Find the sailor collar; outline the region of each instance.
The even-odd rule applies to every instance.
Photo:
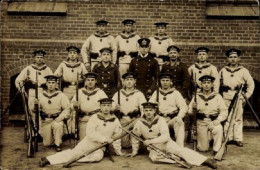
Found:
[[[69,68],[75,68],[80,66],[81,64],[79,61],[75,63],[70,63],[66,61],[63,61],[64,64]]]
[[[98,31],[94,33],[95,36],[101,38],[108,37],[110,34],[107,32],[106,32],[103,34],[101,35]]]
[[[199,69],[200,70],[205,69],[211,66],[211,64],[210,63],[204,64],[206,65],[201,66],[197,63],[195,63],[195,68]]]
[[[31,67],[36,70],[39,71],[45,70],[47,67],[48,66],[44,63],[43,65],[39,67],[34,64],[31,64]]]
[[[229,66],[226,66],[224,67],[228,72],[233,73],[234,73],[242,69],[244,67],[240,65],[238,67],[233,70],[234,69],[231,70]]]
[[[103,126],[106,126],[106,123],[109,122],[114,122],[116,118],[117,117],[113,116],[107,119],[104,117],[99,113],[97,113],[97,118],[103,121],[104,121]]]
[[[124,30],[123,32],[119,34],[123,39],[129,39],[135,36],[136,34],[137,33],[133,31],[129,34],[126,34]]]
[[[88,101],[90,96],[91,96],[96,94],[100,89],[101,88],[96,88],[92,91],[88,91],[84,88],[83,87],[82,91],[84,94],[88,96]]]
[[[57,91],[50,95],[51,94],[49,94],[45,91],[43,91],[42,95],[43,93],[43,97],[44,95],[47,99],[48,97],[48,104],[49,104],[53,103],[51,101],[52,98],[58,96],[61,92],[62,91]]]
[[[152,122],[151,123],[146,120],[147,119],[141,118],[139,119],[142,123],[150,129],[149,131],[150,131],[152,126],[157,124],[159,120],[160,117],[156,115]]]
[[[157,40],[162,41],[168,39],[168,38],[167,34],[164,34],[161,39],[158,35],[159,34],[155,34],[154,38]]]
[[[208,105],[208,101],[211,100],[216,97],[216,93],[213,93],[208,96],[210,97],[206,97],[201,93],[197,95],[204,101],[206,106]]]
[[[121,89],[122,94],[126,97],[128,97],[136,93],[137,92],[139,91],[136,89],[135,89],[132,91],[128,93],[128,91],[127,93],[125,89]]]

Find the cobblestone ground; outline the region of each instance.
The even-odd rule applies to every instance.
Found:
[[[62,169],[66,169],[61,167],[61,165],[51,166],[49,165],[44,168],[39,168],[38,163],[41,157],[43,157],[55,153],[54,148],[43,147],[42,143],[39,144],[39,151],[35,154],[34,158],[27,158],[26,154],[26,150],[27,144],[23,142],[23,127],[5,127],[0,131],[1,139],[1,143],[0,147],[1,155],[1,168],[5,170],[22,169],[24,170],[29,169],[44,169],[49,170]],[[233,145],[229,145],[228,150],[228,154],[224,157],[224,161],[218,162],[218,169],[224,170],[245,169],[249,170],[260,169],[260,143],[259,145],[260,137],[260,131],[248,131],[244,133],[244,148],[239,148]],[[86,170],[84,169],[97,170],[105,169],[108,170],[131,169],[140,170],[144,169],[155,170],[182,169],[175,164],[155,164],[150,161],[146,153],[144,153],[133,158],[129,158],[116,156],[113,156],[115,163],[111,162],[106,156],[100,163],[77,163],[72,165],[69,169]],[[67,149],[70,148],[70,144],[68,140],[64,142],[63,149]],[[197,170],[210,169],[204,166],[191,168]],[[203,154],[209,157],[213,157],[212,150],[208,152]],[[74,145],[73,139],[71,146],[75,146]],[[191,148],[191,144],[186,146]]]

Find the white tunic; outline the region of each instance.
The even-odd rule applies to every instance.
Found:
[[[201,88],[201,81],[199,81],[199,78],[205,75],[209,75],[215,78],[215,81],[213,82],[214,92],[219,92],[219,75],[216,67],[210,63],[204,64],[206,65],[201,66],[197,63],[196,63],[192,65],[188,68],[189,75],[193,77],[191,77],[194,82],[195,79],[195,81],[200,88]]]
[[[223,98],[228,100],[232,100],[236,92],[235,88],[242,84],[247,84],[247,87],[245,95],[246,95],[248,99],[252,94],[254,90],[255,86],[254,81],[248,70],[244,67],[243,66],[239,66],[235,69],[232,70],[229,66],[225,66],[225,67],[221,69],[219,75],[220,75],[220,79],[222,79],[223,83],[223,85],[228,86],[232,89],[227,92],[224,92],[223,94]]]
[[[182,118],[186,115],[188,109],[185,101],[179,91],[175,89],[172,89],[167,92],[164,92],[161,88],[159,91],[159,112],[165,114],[165,116],[176,111],[180,111],[178,113],[178,117],[179,115],[181,119]],[[158,101],[156,101],[157,95],[157,91],[155,91],[149,101],[154,103]]]
[[[101,35],[97,32],[96,33],[89,36],[84,43],[81,50],[81,53],[83,60],[84,63],[89,63],[89,62],[90,53],[96,53],[100,54],[100,49],[105,48],[111,48],[113,51],[112,58],[112,62],[115,63],[116,61],[116,57],[117,49],[115,40],[113,36],[108,33]],[[100,61],[99,57],[96,61]],[[93,59],[91,60],[96,60],[94,59]]]

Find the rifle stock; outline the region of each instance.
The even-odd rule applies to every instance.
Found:
[[[232,127],[234,126],[236,116],[238,108],[238,105],[240,101],[240,97],[242,92],[243,85],[241,85],[238,92],[237,93],[235,101],[234,106],[231,110],[232,110],[232,113],[229,126],[228,125],[228,130],[224,141],[222,143],[221,147],[217,153],[214,157],[214,159],[221,161],[223,157],[226,150],[227,145],[226,147],[228,140],[229,142],[229,137],[232,131]]]
[[[174,160],[177,163],[181,165],[186,168],[190,168],[193,166],[188,163],[178,159],[174,157],[170,154],[166,153],[162,151],[158,148],[151,144],[146,147],[148,147],[156,152],[162,156],[168,159]],[[126,132],[128,134],[135,138],[139,141],[143,143],[144,143],[144,140],[142,139],[138,136],[132,132],[130,132],[130,131],[123,128],[121,129]]]
[[[67,168],[73,163],[86,156],[90,154],[103,147],[104,147],[110,143],[105,142],[107,143],[104,143],[96,147],[95,147],[92,149],[81,155],[78,155],[67,162],[62,166],[66,168]],[[118,136],[114,136],[112,137],[113,141],[115,141],[127,135],[127,133],[123,132],[119,135]],[[130,129],[133,128],[134,125],[137,120],[138,119],[136,119],[132,121],[127,125],[125,127],[126,129]]]

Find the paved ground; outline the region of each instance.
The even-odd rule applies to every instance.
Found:
[[[62,165],[52,166],[49,165],[44,168],[39,168],[38,163],[40,158],[51,154],[55,153],[54,148],[47,148],[42,146],[42,142],[39,146],[39,151],[35,154],[34,158],[26,158],[26,150],[27,144],[23,142],[23,127],[5,127],[0,131],[1,139],[0,149],[1,153],[1,159],[0,164],[3,170],[24,169],[44,169],[49,170],[54,169],[64,169],[60,167]],[[254,170],[258,169],[260,170],[260,143],[259,145],[260,137],[260,131],[248,131],[244,133],[244,148],[239,148],[233,145],[229,145],[228,149],[228,153],[223,161],[218,162],[218,169],[223,169],[227,170],[240,169]],[[106,157],[99,163],[88,163],[90,164],[83,163],[79,164],[79,163],[73,165],[70,169],[80,170],[87,169],[93,170],[110,169],[116,170],[123,169],[131,169],[140,170],[145,169],[154,170],[183,169],[176,165],[168,164],[155,164],[150,161],[146,153],[144,153],[133,158],[128,158],[124,157],[114,156],[115,163],[113,163]],[[70,148],[69,141],[65,141],[63,149]],[[193,169],[197,170],[206,169],[210,169],[204,166],[202,167],[194,167]],[[202,153],[210,157],[213,157],[212,152]],[[186,146],[191,147],[191,144]],[[72,143],[73,146],[73,140]]]

